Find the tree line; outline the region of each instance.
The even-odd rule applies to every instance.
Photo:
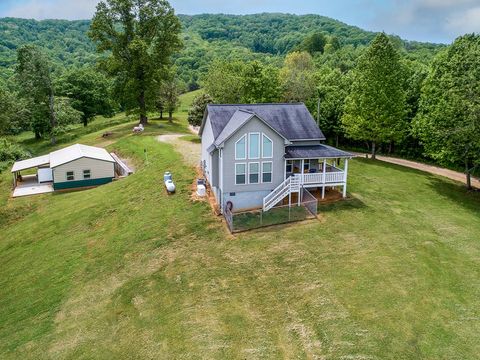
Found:
[[[107,0],[99,3],[88,34],[100,53],[95,66],[91,65],[63,69],[52,61],[45,50],[33,44],[24,45],[18,48],[16,63],[13,74],[6,86],[0,89],[0,105],[4,111],[0,113],[0,135],[13,134],[26,130],[32,130],[37,138],[50,138],[53,145],[59,133],[67,131],[70,125],[82,122],[86,127],[92,118],[98,115],[111,116],[117,111],[122,110],[139,115],[139,123],[146,124],[148,120],[147,113],[155,108],[161,113],[168,112],[170,120],[177,105],[180,88],[171,59],[172,54],[181,48],[180,23],[169,3],[162,0],[151,1],[147,4],[138,0]]]
[[[202,118],[202,109],[208,103],[305,102],[331,143],[351,147],[367,147],[374,159],[379,149],[383,153],[419,158],[430,159],[447,166],[462,166],[467,178],[467,186],[471,189],[471,176],[480,165],[480,101],[478,97],[480,86],[480,36],[473,34],[462,36],[427,63],[408,57],[390,36],[380,32],[369,46],[361,49],[327,46],[327,39],[313,34],[311,41],[304,41],[304,47],[288,54],[281,68],[256,61],[246,62],[239,61],[233,62],[218,61],[213,63],[201,81],[206,93],[195,101],[188,121],[197,126]]]

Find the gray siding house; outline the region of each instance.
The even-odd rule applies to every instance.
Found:
[[[199,133],[202,141],[201,165],[206,178],[221,209],[230,201],[234,211],[238,211],[262,208],[267,211],[293,192],[299,192],[301,187],[310,188],[322,188],[322,197],[326,187],[338,186],[343,188],[343,196],[346,196],[348,161],[353,155],[321,143],[326,138],[303,103],[289,104],[226,105],[208,105],[204,117]],[[337,168],[338,159],[344,159],[344,169]]]

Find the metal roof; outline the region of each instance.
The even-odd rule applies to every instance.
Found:
[[[207,113],[210,119],[215,140],[219,137],[230,122],[244,121],[246,117],[238,115],[234,116],[238,110],[248,113],[256,115],[285,138],[291,141],[298,140],[325,140],[325,136],[318,127],[309,111],[303,103],[288,103],[286,104],[241,104],[223,105],[209,104],[207,107]],[[238,129],[233,123],[232,127]]]
[[[76,144],[50,153],[50,167],[54,168],[61,165],[83,157],[101,160],[111,162],[116,162],[112,157],[105,149],[97,147],[89,146],[80,144]]]
[[[15,172],[29,169],[45,165],[48,165],[50,161],[50,155],[48,154],[46,155],[45,155],[33,158],[15,162],[13,165],[11,172]]]
[[[344,151],[335,148],[330,146],[321,144],[321,145],[295,146],[289,146],[285,148],[285,159],[305,159],[328,158],[349,158],[354,157],[354,155]]]

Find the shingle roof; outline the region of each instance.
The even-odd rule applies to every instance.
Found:
[[[305,159],[312,158],[310,159],[321,158],[349,158],[354,156],[354,155],[327,145],[295,146],[289,146],[285,148],[285,159]]]
[[[58,166],[80,158],[84,157],[96,159],[111,162],[115,162],[111,155],[103,148],[95,147],[80,144],[76,144],[50,153],[50,167],[54,168]]]
[[[221,133],[216,138],[214,143],[216,147],[222,144],[226,140],[233,134],[242,126],[255,115],[254,113],[240,109],[235,111],[230,120],[223,129]]]
[[[224,105],[211,104],[207,106],[207,112],[211,122],[214,138],[217,139],[229,123],[233,121],[242,121],[245,117],[239,116],[234,118],[234,114],[239,110],[255,114],[284,137],[289,140],[325,140],[325,136],[316,124],[311,114],[303,103],[289,103],[287,104],[258,104],[250,105],[246,104]],[[232,127],[235,128],[235,123]]]

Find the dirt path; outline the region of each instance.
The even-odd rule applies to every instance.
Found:
[[[466,184],[466,179],[465,174],[455,171],[435,166],[398,158],[383,156],[377,156],[377,160],[399,165],[427,172],[433,174],[443,176],[456,181]],[[480,189],[480,180],[472,177],[472,186]],[[359,156],[364,157],[366,154],[362,153],[354,153]]]
[[[156,137],[157,141],[166,143],[171,144],[175,146],[175,150],[179,152],[183,157],[186,163],[192,166],[196,166],[199,165],[201,158],[201,147],[200,143],[196,143],[189,141],[180,139],[187,134],[164,134]]]

